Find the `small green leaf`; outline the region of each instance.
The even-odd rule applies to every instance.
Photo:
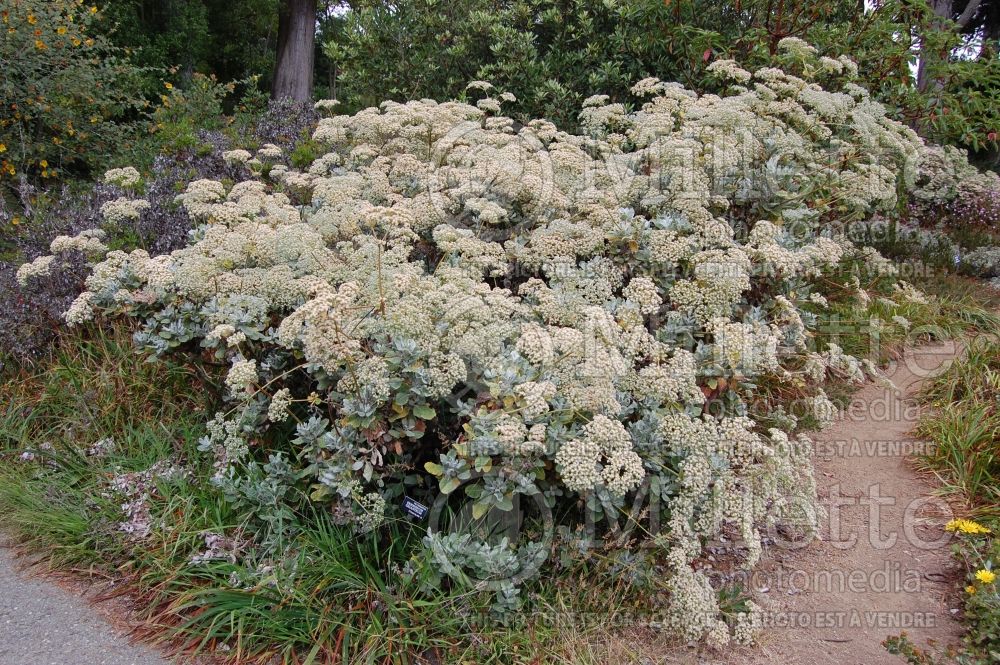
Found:
[[[431,420],[436,417],[436,413],[434,409],[425,405],[420,405],[413,408],[413,414],[419,418],[426,420]]]
[[[425,470],[435,476],[441,476],[444,472],[443,466],[433,462],[426,462],[424,466]]]
[[[482,518],[490,509],[490,504],[487,502],[477,502],[473,504],[472,511],[472,515],[473,519],[478,520]]]

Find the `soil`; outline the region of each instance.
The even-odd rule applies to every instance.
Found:
[[[950,536],[942,527],[953,516],[949,505],[935,494],[936,482],[913,468],[913,456],[926,450],[928,444],[912,437],[920,412],[914,398],[924,381],[947,367],[960,351],[955,342],[909,350],[886,371],[894,387],[872,384],[857,392],[834,424],[813,436],[816,446],[814,459],[818,493],[829,514],[821,520],[820,538],[805,545],[779,540],[769,548],[750,584],[757,601],[766,611],[767,626],[755,648],[735,651],[720,662],[754,665],[877,665],[906,662],[890,654],[880,645],[886,637],[904,632],[921,648],[933,645],[940,649],[959,642],[963,631],[959,621],[959,572],[950,555]]]

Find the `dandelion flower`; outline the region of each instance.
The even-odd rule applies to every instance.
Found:
[[[991,533],[990,529],[972,520],[960,519],[954,519],[945,524],[945,530],[951,532],[959,532],[967,534],[987,534]]]
[[[983,569],[975,572],[975,578],[979,581],[984,584],[992,584],[996,578],[996,574],[990,570]]]

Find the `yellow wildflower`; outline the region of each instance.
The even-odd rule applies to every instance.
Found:
[[[92,14],[96,14],[98,10],[99,9],[95,6],[91,6],[90,9],[90,13]]]
[[[969,585],[965,587],[965,591],[970,595],[976,593],[976,587],[972,585]]]
[[[28,14],[27,18],[27,22],[31,25],[35,25],[37,21],[37,18],[32,14]]]
[[[82,41],[78,38],[77,37],[73,37],[71,41],[72,41],[73,46],[77,47],[81,45]]]
[[[40,161],[39,164],[42,168],[46,168],[48,167],[48,163],[46,159],[45,161],[44,159]]]
[[[36,39],[35,44],[36,49],[41,50],[43,50],[47,48],[45,44],[42,40],[37,40]]]
[[[0,153],[2,153],[6,152],[7,149],[5,144],[4,143],[0,143]]]
[[[165,88],[169,90],[173,89],[173,85],[171,83],[167,82],[165,82]]]
[[[996,578],[996,574],[990,570],[983,569],[975,572],[975,578],[979,581],[984,584],[992,584]]]
[[[62,35],[66,34],[67,30],[67,28],[63,26],[59,26],[57,29],[57,34]]]
[[[960,519],[954,519],[945,524],[945,530],[952,532],[958,531],[962,533],[971,534],[987,534],[991,533],[990,529],[972,520]]]

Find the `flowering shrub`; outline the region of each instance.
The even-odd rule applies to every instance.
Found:
[[[471,499],[473,516],[509,512],[522,496],[561,511],[577,539],[584,523],[609,525],[638,498],[665,504],[664,549],[671,593],[667,624],[681,634],[719,644],[750,637],[757,619],[752,607],[729,622],[721,616],[716,592],[695,565],[705,542],[728,530],[739,535],[746,567],[760,557],[762,528],[789,517],[809,528],[817,517],[807,438],[759,425],[745,414],[757,381],[771,377],[805,386],[821,420],[833,406],[818,386],[829,373],[859,381],[875,369],[835,347],[816,348],[816,316],[834,290],[855,293],[861,309],[870,298],[857,278],[838,285],[843,265],[862,263],[897,299],[921,299],[875,251],[854,245],[837,225],[895,209],[899,193],[918,188],[922,141],[849,80],[853,62],[817,58],[798,40],[784,41],[790,70],[745,71],[729,60],[712,65],[721,94],[701,95],[655,79],[642,80],[633,92],[650,100],[633,114],[599,96],[587,100],[580,118],[586,135],[570,135],[541,119],[520,127],[499,112],[510,95],[497,95],[485,81],[472,84],[476,104],[416,101],[323,118],[312,136],[326,151],[304,169],[290,168],[277,144],[225,155],[239,181],[194,180],[178,198],[195,225],[187,245],[168,254],[107,251],[64,316],[72,326],[104,312],[144,320],[136,343],[154,357],[181,351],[227,368],[223,382],[228,407],[212,418],[200,447],[215,461],[215,480],[233,501],[253,509],[264,545],[280,542],[298,497],[305,495],[359,530],[370,530],[398,512],[402,494],[428,502],[460,493]],[[487,576],[502,608],[517,604],[517,581],[532,575],[548,543],[485,543],[460,534],[431,531],[415,567],[460,581]],[[62,239],[51,250],[80,246],[104,253],[97,234]],[[21,270],[26,283],[51,267],[44,256]],[[144,208],[136,195],[113,205],[114,211]]]
[[[96,156],[108,153],[125,135],[125,126],[119,123],[125,115],[139,106],[137,69],[130,65],[123,50],[115,47],[93,27],[102,17],[97,7],[72,0],[20,0],[5,3],[0,14],[0,59],[5,65],[0,84],[0,184],[26,174],[44,179],[57,177],[63,170],[91,167]]]
[[[1000,241],[995,232],[1000,218],[1000,179],[995,172],[981,172],[969,163],[966,151],[952,147],[927,145],[922,148],[915,189],[910,191],[900,220],[893,216],[884,216],[854,224],[850,235],[853,240],[876,247],[888,256],[910,260],[917,259],[927,265],[950,271],[957,270],[976,277],[989,278],[1000,274],[1000,255],[994,246]]]
[[[106,234],[103,243],[115,249],[143,248],[153,254],[162,254],[185,245],[193,221],[174,199],[191,178],[234,179],[242,172],[227,165],[224,157],[234,140],[243,145],[276,144],[291,154],[315,126],[316,118],[313,109],[284,100],[270,103],[260,114],[241,117],[235,139],[222,132],[191,128],[191,139],[197,148],[176,150],[177,144],[164,145],[165,150],[151,158],[151,163],[142,173],[131,167],[113,169],[90,191],[64,185],[47,190],[39,184],[23,181],[18,184],[18,198],[27,215],[15,215],[0,202],[0,249],[13,255],[10,259],[0,259],[0,372],[36,362],[51,345],[65,310],[82,289],[89,269],[82,253],[63,250],[47,272],[32,281],[29,289],[19,289],[15,278],[20,262],[49,254],[51,239],[59,235],[72,237],[97,227]],[[130,218],[112,219],[123,206],[133,209]],[[150,205],[149,209],[137,202],[139,193]],[[184,98],[171,95],[172,104],[181,104]]]

